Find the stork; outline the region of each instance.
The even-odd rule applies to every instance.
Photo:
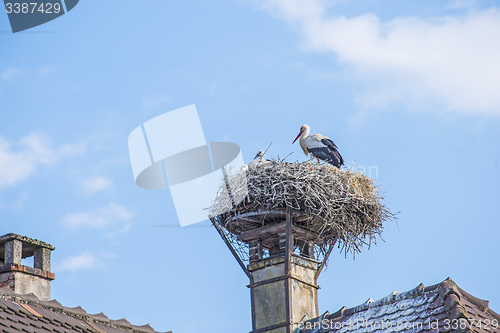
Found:
[[[310,130],[310,126],[303,124],[300,129],[300,132],[292,143],[292,144],[300,138],[300,145],[306,156],[310,154],[314,157],[319,160],[320,159],[339,168],[345,164],[342,157],[338,150],[338,148],[332,140],[325,136],[318,134],[309,135]]]
[[[264,159],[265,153],[263,150],[259,150],[253,161],[249,163],[248,167],[249,169],[253,169],[257,167],[270,162],[271,161],[267,160]]]

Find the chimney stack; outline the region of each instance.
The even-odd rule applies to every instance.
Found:
[[[291,209],[287,207],[286,211],[275,211],[253,212],[238,215],[229,221],[237,224],[239,220],[259,217],[263,221],[260,226],[241,231],[234,234],[221,227],[216,219],[211,219],[213,224],[240,265],[247,275],[250,281],[252,316],[252,333],[292,333],[301,322],[318,316],[318,290],[317,280],[327,260],[331,250],[335,244],[335,240],[329,243],[328,250],[322,254],[316,242],[318,238],[317,234],[301,227],[291,220],[299,220],[302,216],[294,216]],[[248,256],[248,265],[245,264],[243,254]]]
[[[54,273],[50,272],[51,255],[51,251],[55,249],[52,245],[38,240],[15,234],[10,233],[0,237],[0,287],[8,286],[17,294],[27,294],[32,293],[41,300],[50,300],[50,287],[51,281],[55,279]],[[21,260],[29,257],[34,257],[33,263],[33,267],[23,265]]]

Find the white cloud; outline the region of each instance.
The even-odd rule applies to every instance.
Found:
[[[22,70],[15,68],[7,68],[0,75],[2,79],[7,80],[8,80],[14,77],[22,74],[23,72]]]
[[[55,73],[55,68],[53,67],[44,66],[39,69],[39,75],[48,75],[53,73],[54,71]]]
[[[79,270],[99,267],[98,261],[95,256],[90,253],[86,252],[76,256],[70,256],[63,259],[59,264],[55,265],[54,270],[57,271],[75,271]]]
[[[40,166],[45,166],[54,164],[59,160],[61,156],[71,155],[83,151],[85,147],[80,144],[73,145],[69,144],[64,145],[56,149],[52,148],[47,137],[40,133],[33,133],[20,139],[19,142],[9,142],[0,135],[0,189],[5,187],[12,186],[20,182],[25,180],[34,174]]]
[[[11,200],[7,201],[0,201],[0,209],[5,210],[18,211],[22,209],[27,201],[29,200],[29,196],[28,192],[24,191],[25,192],[22,192],[20,196],[16,199],[8,198]]]
[[[98,192],[108,190],[112,188],[113,186],[113,182],[110,178],[102,176],[98,176],[100,177],[93,177],[87,178],[82,181],[82,190],[87,194],[94,194]]]
[[[448,8],[455,9],[467,8],[475,6],[477,4],[477,0],[453,0],[448,6]]]
[[[112,203],[109,203],[108,205],[92,211],[84,212],[79,212],[67,214],[63,217],[62,222],[67,228],[76,229],[82,227],[101,229],[110,227],[117,228],[119,232],[123,232],[128,231],[131,227],[130,221],[133,215],[130,211],[123,206]]]
[[[496,9],[469,12],[462,16],[451,16],[431,18],[404,17],[385,22],[375,15],[367,14],[349,18],[342,16],[327,16],[324,3],[320,0],[262,0],[257,2],[260,6],[297,27],[304,37],[306,47],[312,50],[324,52],[333,52],[337,57],[338,62],[346,67],[352,75],[366,84],[367,92],[358,99],[366,107],[385,107],[390,103],[403,101],[413,106],[427,103],[440,106],[443,112],[458,112],[468,114],[479,114],[489,116],[500,116],[500,49],[500,10]],[[465,2],[455,2],[456,6]]]
[[[35,133],[22,138],[17,144],[12,144],[0,136],[0,188],[11,186],[30,177],[40,165],[48,165],[54,162],[56,155],[54,151],[49,146],[48,141],[43,135]]]
[[[78,154],[82,154],[84,151],[85,153],[86,145],[84,142],[77,142],[79,143],[69,144],[65,144],[61,145],[58,151],[61,155],[69,156]]]

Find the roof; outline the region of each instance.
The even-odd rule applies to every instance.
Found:
[[[24,295],[14,294],[12,290],[8,287],[0,288],[0,332],[6,332],[10,333],[17,332],[42,333],[50,332],[67,333],[77,332],[82,333],[157,333],[150,325],[138,326],[131,325],[126,319],[115,320],[111,320],[102,313],[92,315],[88,313],[80,307],[71,308],[62,306],[57,300],[47,301],[42,301],[32,294]]]
[[[449,278],[438,284],[426,287],[422,284],[411,290],[401,293],[395,292],[377,301],[370,299],[365,303],[353,308],[348,309],[344,307],[333,314],[326,313],[316,318],[301,323],[294,333],[339,333],[347,332],[351,333],[428,332],[481,332],[495,333],[500,332],[500,315],[490,309],[487,301],[479,299],[469,294],[457,286],[454,281]]]

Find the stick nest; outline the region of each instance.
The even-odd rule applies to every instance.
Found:
[[[209,209],[213,220],[236,236],[246,231],[283,221],[286,207],[291,207],[293,214],[293,224],[307,230],[309,235],[315,235],[313,240],[323,251],[335,241],[346,254],[350,251],[354,254],[361,251],[363,244],[370,246],[381,235],[384,221],[396,218],[383,203],[383,198],[378,188],[369,177],[356,171],[342,170],[327,164],[319,164],[313,161],[292,163],[274,160],[266,163],[261,163],[258,167],[238,173],[227,180],[231,185],[230,195],[220,195],[224,192],[227,194],[226,184],[222,184],[219,194]],[[234,198],[244,198],[239,204],[233,206]]]

